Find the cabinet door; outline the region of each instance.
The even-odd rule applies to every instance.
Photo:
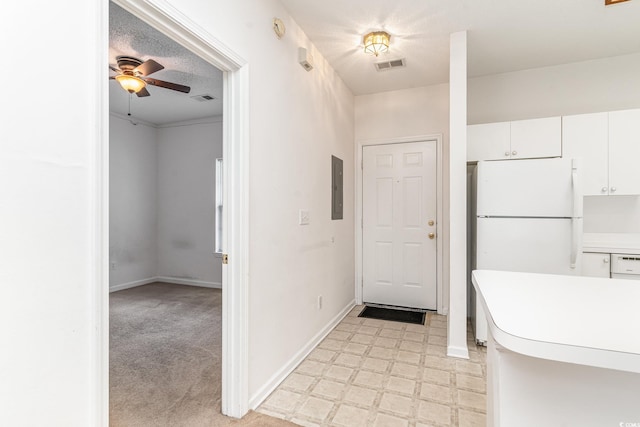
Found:
[[[582,170],[583,194],[588,196],[595,195],[608,195],[608,113],[601,113],[566,116],[562,118],[562,153],[564,158],[582,158]]]
[[[561,117],[553,117],[549,118],[515,121],[511,122],[511,159],[528,158],[535,158],[558,157],[562,156],[561,131]]]
[[[637,161],[640,157],[640,109],[609,112],[609,195],[636,195],[640,194],[640,169],[638,168]]]
[[[610,254],[606,253],[583,253],[582,266],[582,276],[609,278],[610,276]]]
[[[470,125],[467,128],[467,161],[510,159],[510,122],[499,122],[486,124]]]

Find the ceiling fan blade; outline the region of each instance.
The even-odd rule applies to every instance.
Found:
[[[109,68],[113,71],[119,74],[121,73],[121,70],[113,66],[109,65]]]
[[[143,88],[135,94],[139,97],[145,97],[150,96],[150,94],[146,88]]]
[[[164,81],[150,78],[146,78],[145,81],[149,84],[156,86],[173,90],[185,93],[189,93],[191,89],[190,87],[174,83]]]
[[[134,73],[138,73],[143,76],[146,76],[161,70],[165,68],[163,66],[152,59],[149,59],[138,66],[134,69]]]

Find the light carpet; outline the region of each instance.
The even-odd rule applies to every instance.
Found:
[[[188,427],[211,426],[263,426],[268,427],[295,426],[295,424],[252,411],[240,421],[224,416],[220,412],[221,380],[221,290],[160,283],[147,285],[110,293],[110,425],[114,427],[181,426]]]

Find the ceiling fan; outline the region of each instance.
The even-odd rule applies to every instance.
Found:
[[[168,89],[185,93],[189,93],[191,88],[187,86],[146,77],[149,75],[165,68],[162,65],[152,59],[144,61],[134,57],[128,56],[116,56],[117,68],[110,65],[109,68],[118,74],[109,78],[114,79],[122,86],[122,88],[132,94],[134,93],[139,97],[151,96],[146,87],[147,84]]]

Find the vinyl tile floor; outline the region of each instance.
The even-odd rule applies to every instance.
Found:
[[[357,317],[364,306],[356,306],[259,407],[258,412],[291,421],[302,426],[379,427],[486,426],[486,348],[476,346],[469,328],[468,337],[470,360],[446,357],[447,317],[427,312],[425,326]]]

